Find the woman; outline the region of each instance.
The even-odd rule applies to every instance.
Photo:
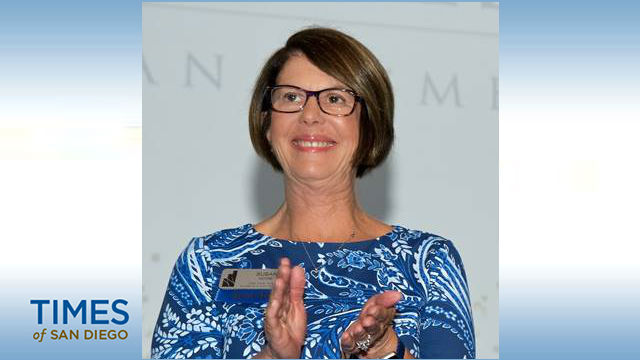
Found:
[[[393,141],[393,94],[387,74],[373,54],[355,39],[333,29],[312,28],[293,34],[283,48],[274,53],[264,66],[255,86],[249,117],[251,139],[256,152],[284,175],[285,200],[273,216],[255,225],[249,224],[193,239],[180,256],[172,273],[153,338],[152,356],[159,358],[462,358],[475,358],[475,344],[466,277],[459,255],[450,241],[428,233],[385,224],[360,209],[354,190],[356,179],[377,166],[387,157]]]

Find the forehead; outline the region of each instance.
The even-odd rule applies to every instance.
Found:
[[[291,55],[282,68],[276,79],[276,85],[294,85],[311,91],[335,87],[340,88],[347,88],[344,84],[321,70],[307,59],[307,57],[301,54]]]

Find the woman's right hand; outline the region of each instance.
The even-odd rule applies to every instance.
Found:
[[[306,338],[307,318],[303,300],[304,288],[306,280],[303,267],[297,266],[292,269],[289,258],[281,258],[276,277],[265,313],[264,322],[266,345],[255,358],[283,358],[287,359],[300,358],[302,347]]]

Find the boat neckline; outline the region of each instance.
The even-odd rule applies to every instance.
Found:
[[[250,223],[251,224],[247,224],[250,228],[252,232],[265,237],[271,240],[275,240],[283,242],[299,243],[308,244],[324,244],[322,245],[334,244],[338,245],[345,244],[356,244],[373,242],[378,241],[382,238],[388,237],[394,233],[404,230],[404,227],[395,224],[389,225],[393,228],[390,231],[378,237],[370,239],[366,239],[348,242],[332,241],[303,241],[286,239],[276,238],[258,231],[255,227],[255,225]]]

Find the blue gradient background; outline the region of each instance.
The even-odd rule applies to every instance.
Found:
[[[640,266],[637,257],[640,234],[636,226],[640,211],[638,160],[640,53],[640,4],[633,1],[503,1],[500,5],[501,30],[500,70],[500,191],[501,357],[507,359],[559,358],[593,359],[640,358],[637,341],[640,330]],[[3,175],[0,184],[3,252],[1,260],[2,302],[0,332],[0,358],[140,358],[140,229],[131,224],[124,226],[132,240],[120,245],[111,261],[92,262],[96,249],[80,247],[70,250],[68,233],[64,227],[48,229],[48,238],[29,236],[41,221],[59,220],[63,224],[77,202],[85,213],[99,210],[101,203],[85,203],[71,189],[63,211],[14,213],[13,208],[31,203],[35,209],[47,204],[48,196],[35,199],[12,196],[15,192],[29,194],[28,186],[46,185],[49,177],[40,170],[64,164],[56,177],[73,184],[88,162],[134,180],[120,183],[120,189],[132,189],[131,205],[125,200],[119,205],[139,209],[139,150],[141,54],[141,5],[135,1],[33,1],[4,3],[0,7],[0,156]],[[35,344],[31,337],[37,327],[34,310],[28,300],[34,298],[124,298],[130,301],[129,341],[120,344],[93,342]],[[60,244],[48,252],[49,262],[37,260],[37,248],[46,241]],[[108,175],[102,182],[97,175],[89,190],[97,193],[111,186]],[[110,227],[126,220],[114,214]],[[27,255],[25,244],[36,253]],[[16,245],[16,234],[25,234]]]
[[[623,359],[640,358],[637,342],[640,329],[640,267],[636,254],[640,237],[633,218],[638,218],[638,181],[637,158],[640,148],[628,133],[638,134],[640,91],[640,4],[632,1],[502,1],[500,5],[500,199],[500,357],[507,359],[563,358],[568,359]]]

